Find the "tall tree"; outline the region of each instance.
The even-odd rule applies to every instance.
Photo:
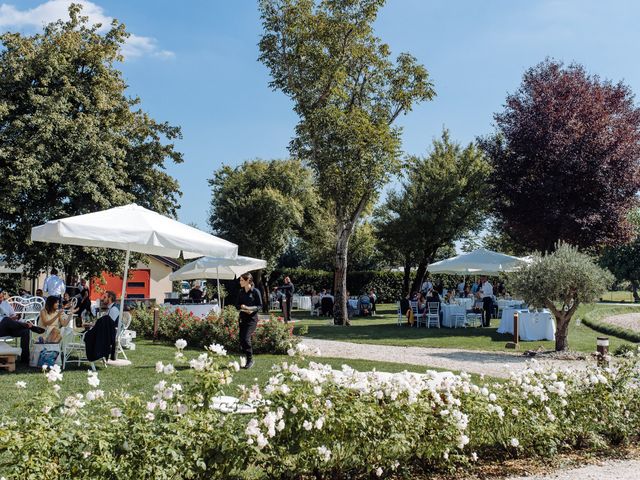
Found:
[[[0,56],[0,170],[4,173],[3,206],[0,210],[0,250],[11,264],[22,263],[33,273],[52,264],[64,266],[65,270],[98,274],[103,270],[119,272],[124,258],[113,251],[39,243],[35,246],[30,240],[31,227],[56,218],[86,213],[134,202],[162,213],[175,214],[179,183],[163,171],[165,160],[181,162],[182,156],[170,141],[181,136],[179,128],[157,122],[138,107],[140,99],[126,95],[126,85],[115,63],[123,60],[119,52],[127,36],[124,25],[114,22],[108,31],[99,34],[99,25],[89,25],[87,18],[80,15],[81,7],[73,4],[69,9],[69,20],[48,24],[43,32],[30,36],[10,32],[0,36],[3,47]]]
[[[269,266],[263,273],[261,281],[265,294],[269,284],[269,276],[278,258],[285,250],[294,236],[304,236],[306,226],[315,224],[317,212],[317,195],[313,181],[311,169],[303,166],[299,160],[252,160],[235,167],[224,166],[215,172],[209,183],[212,188],[211,213],[209,223],[214,232],[237,244],[242,254],[267,260]]]
[[[395,239],[405,258],[405,277],[412,266],[417,264],[417,270],[411,287],[412,291],[419,290],[429,263],[434,262],[439,248],[451,245],[471,231],[479,229],[486,215],[488,204],[486,196],[488,179],[491,173],[491,168],[481,151],[472,143],[464,147],[450,139],[449,131],[444,130],[440,139],[434,139],[431,152],[425,157],[409,156],[405,178],[400,192],[389,196],[388,200],[379,210],[388,220],[379,221],[379,231],[391,241]]]
[[[513,240],[531,250],[551,251],[559,239],[584,248],[598,247],[603,244],[619,243],[630,239],[631,228],[626,216],[630,208],[637,204],[636,194],[640,185],[640,110],[634,104],[634,97],[629,87],[622,83],[614,84],[589,75],[580,64],[564,67],[562,63],[548,60],[528,70],[518,91],[507,97],[505,110],[494,116],[497,128],[496,134],[480,141],[494,166],[494,203],[500,228]]]
[[[373,25],[383,0],[261,0],[260,7],[264,30],[260,43],[260,60],[269,68],[272,78],[270,86],[283,92],[294,101],[294,109],[299,116],[295,137],[290,144],[291,154],[307,162],[313,168],[321,197],[335,207],[336,241],[334,256],[336,298],[334,314],[334,323],[343,324],[347,321],[346,294],[347,256],[350,238],[363,210],[373,202],[380,188],[399,167],[400,145],[400,128],[393,125],[400,115],[409,111],[415,102],[430,99],[435,95],[426,70],[409,54],[400,54],[394,63],[390,58],[390,48],[373,34]]]

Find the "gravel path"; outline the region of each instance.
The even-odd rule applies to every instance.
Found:
[[[321,356],[378,361],[416,365],[440,368],[505,378],[509,376],[510,372],[525,368],[528,357],[524,357],[521,353],[509,353],[437,348],[413,347],[393,346],[355,343],[305,338],[302,343],[320,350]],[[545,360],[540,363],[552,363],[561,367],[583,368],[587,365],[586,361]]]
[[[617,315],[605,318],[602,322],[608,323],[624,328],[635,331],[640,331],[640,313],[631,313],[625,314]]]
[[[591,465],[578,468],[560,471],[550,474],[521,477],[510,477],[506,480],[574,480],[578,479],[583,480],[637,480],[640,476],[640,460],[609,460],[596,465]]]

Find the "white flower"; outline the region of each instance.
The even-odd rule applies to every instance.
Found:
[[[59,365],[58,366],[57,364],[52,366],[49,371],[46,375],[48,382],[56,382],[63,379],[63,374],[61,373],[61,369]],[[44,370],[46,369],[46,365],[43,369]]]
[[[282,431],[284,429],[285,425],[284,420],[281,419],[276,426],[276,428],[278,431]]]
[[[471,457],[472,461],[474,461],[474,462],[478,460],[478,457],[476,452],[472,452]]]
[[[298,413],[298,409],[295,405],[290,408],[290,412],[295,415],[296,414]]]
[[[378,477],[382,476],[383,472],[383,471],[382,467],[378,467],[375,472]]]
[[[147,402],[147,403],[146,407],[148,411],[154,411],[156,409],[157,405],[155,402]]]
[[[153,421],[155,419],[155,415],[153,413],[149,412],[145,415],[145,419],[149,421]]]
[[[164,366],[162,361],[158,361],[155,366],[156,373],[162,373],[164,369]]]
[[[97,372],[92,371],[88,369],[87,375],[88,373],[88,377],[87,379],[88,383],[91,387],[96,388],[99,386],[100,382],[99,378],[98,380]]]
[[[111,414],[114,418],[118,418],[122,416],[122,411],[118,408],[112,408],[111,410]]]
[[[468,436],[463,434],[459,437],[458,444],[458,448],[463,449],[465,445],[467,445],[469,442],[470,441]]]
[[[287,354],[290,356],[295,356],[297,351],[292,348],[291,348],[287,350]]]
[[[82,454],[84,459],[88,458],[91,454],[91,452],[87,451],[83,451]]]
[[[322,388],[319,386],[314,386],[313,390],[314,394],[318,396],[321,395],[322,391]]]
[[[56,394],[60,391],[61,387],[59,384],[54,384],[53,387],[53,389]]]
[[[511,438],[510,443],[512,447],[516,448],[520,446],[518,439],[514,438]]]
[[[245,434],[249,436],[257,436],[260,432],[259,427],[259,423],[257,419],[253,418],[249,422],[245,430]]]
[[[259,433],[256,438],[257,445],[259,449],[261,449],[265,447],[268,443],[268,440],[261,434],[263,433]]]
[[[482,387],[480,391],[480,392],[483,396],[487,396],[489,395],[489,391],[486,387]]]
[[[303,424],[303,428],[308,431],[310,431],[313,427],[312,423],[310,421],[306,420],[305,420]]]
[[[183,350],[187,345],[187,344],[186,340],[182,339],[178,339],[175,343],[175,347],[179,350]]]
[[[315,428],[319,430],[321,430],[324,424],[324,417],[322,416],[318,418],[315,423]]]
[[[173,365],[172,364],[168,364],[164,366],[163,370],[162,370],[164,374],[169,375],[175,373],[175,369]]]
[[[497,398],[497,396],[493,393],[492,392],[489,396],[489,400],[494,403]]]
[[[17,381],[15,385],[16,385],[17,388],[22,389],[26,389],[27,384],[26,383],[25,381]]]
[[[511,412],[513,416],[517,416],[519,415],[519,411],[515,408],[513,408]]]
[[[176,410],[179,415],[183,415],[187,412],[188,408],[187,405],[180,403],[176,406]]]
[[[326,447],[324,445],[316,448],[321,458],[326,462],[330,460],[332,451]]]
[[[227,352],[224,346],[217,344],[213,343],[215,344],[211,344],[208,348],[211,352],[215,353],[221,356],[226,356]]]

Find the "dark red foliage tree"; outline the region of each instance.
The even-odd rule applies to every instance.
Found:
[[[514,241],[530,249],[551,251],[560,239],[585,249],[593,249],[606,244],[618,244],[628,240],[632,232],[627,215],[630,209],[637,204],[636,194],[640,186],[639,166],[640,156],[640,110],[634,104],[634,96],[629,87],[620,82],[615,84],[587,74],[580,64],[564,67],[562,63],[547,60],[525,72],[519,91],[507,97],[504,111],[494,115],[497,132],[479,142],[495,167],[492,182],[495,214],[499,227]]]

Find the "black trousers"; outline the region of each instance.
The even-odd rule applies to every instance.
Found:
[[[284,320],[285,322],[289,322],[291,318],[291,313],[292,297],[288,297],[290,298],[283,299],[282,307]]]
[[[251,345],[251,338],[256,329],[257,325],[257,318],[249,318],[251,319],[240,318],[239,325],[239,337],[240,347],[242,352],[246,357],[248,363],[253,357],[252,343]]]
[[[483,327],[487,327],[490,326],[490,321],[492,317],[493,309],[493,301],[491,297],[483,297]]]
[[[21,358],[21,362],[27,363],[29,362],[30,330],[26,324],[6,317],[0,320],[0,336],[8,336],[20,338],[20,343],[22,351]]]

